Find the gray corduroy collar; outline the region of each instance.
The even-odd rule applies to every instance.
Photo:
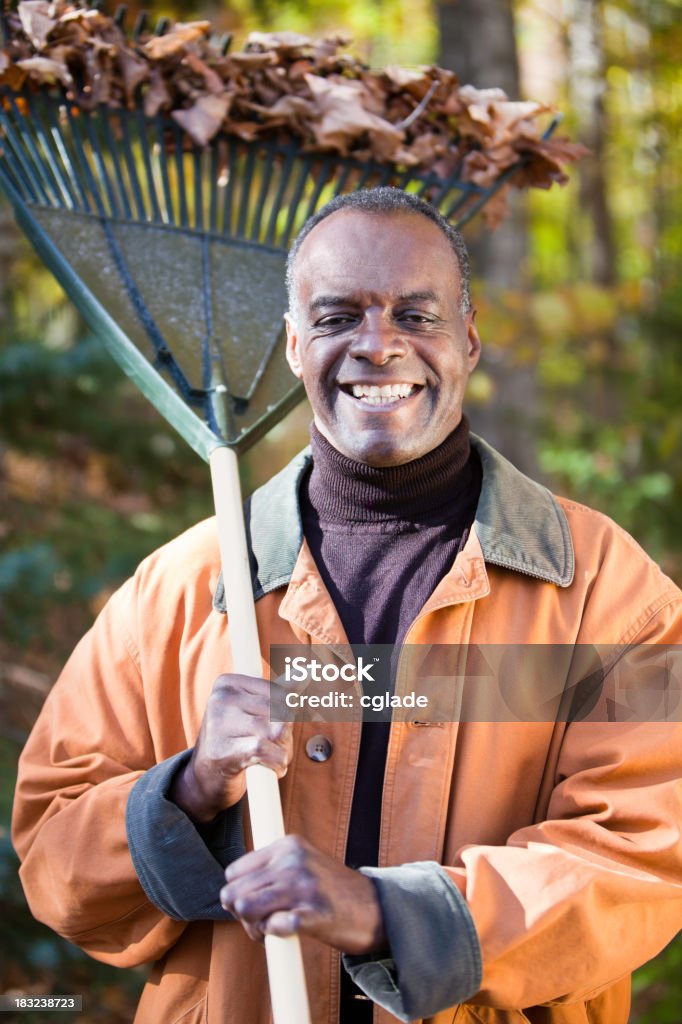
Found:
[[[561,587],[571,586],[574,572],[574,550],[566,516],[553,495],[542,485],[528,478],[482,439],[471,434],[471,444],[481,459],[483,475],[481,492],[475,518],[475,528],[486,562],[531,576]],[[254,597],[256,601],[267,593],[289,583],[303,540],[303,533],[299,503],[300,484],[311,464],[310,448],[305,448],[281,471],[252,495],[245,507]],[[226,611],[222,572],[214,596],[214,608],[222,613]]]

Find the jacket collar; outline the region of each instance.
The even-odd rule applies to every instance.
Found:
[[[571,586],[574,572],[574,551],[567,519],[556,499],[544,486],[528,478],[482,439],[471,434],[471,443],[481,459],[483,475],[481,493],[476,513],[474,527],[486,562],[525,574],[561,587]],[[289,582],[304,539],[299,504],[300,485],[312,462],[310,448],[305,448],[281,471],[251,496],[244,508],[254,596],[255,601]],[[221,572],[214,596],[214,609],[226,612],[223,577]]]

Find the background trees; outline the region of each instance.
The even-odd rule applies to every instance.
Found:
[[[154,13],[209,18],[242,40],[248,29],[347,30],[371,64],[439,61],[480,86],[502,85],[509,93],[554,102],[564,112],[570,133],[590,146],[594,155],[579,165],[568,188],[530,195],[515,205],[512,224],[487,237],[475,223],[466,231],[474,255],[479,326],[487,359],[473,379],[469,411],[474,424],[520,464],[543,474],[550,487],[611,513],[682,583],[682,380],[678,335],[682,298],[680,281],[680,53],[682,32],[676,0],[376,0],[237,0],[228,7],[178,0],[148,5]],[[131,388],[98,347],[15,229],[6,204],[0,201],[0,602],[4,627],[0,644],[1,824],[0,985],[34,983],[99,993],[79,1021],[127,1022],[139,978],[98,968],[29,920],[14,879],[15,865],[6,834],[16,752],[60,665],[108,595],[147,552],[211,510],[207,471]],[[679,943],[637,976],[634,1021],[680,1024],[682,951]],[[308,415],[302,408],[258,446],[244,467],[246,489],[273,473],[304,440]]]

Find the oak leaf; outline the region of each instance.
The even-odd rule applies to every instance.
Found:
[[[142,48],[145,55],[152,60],[168,60],[184,53],[188,45],[209,35],[211,30],[211,24],[207,20],[187,23],[177,23],[165,34],[161,36],[155,36],[148,40]]]
[[[73,79],[67,67],[63,62],[45,57],[36,56],[17,61],[17,66],[29,74],[33,81],[45,84],[53,84],[58,82],[67,87],[73,85]]]
[[[173,111],[171,116],[188,134],[198,146],[204,147],[218,132],[229,110],[232,98],[229,94],[216,95],[207,94],[199,97],[195,104],[189,109]]]
[[[22,27],[36,49],[43,50],[46,44],[49,35],[56,24],[56,20],[53,16],[53,5],[45,0],[23,0],[18,5],[18,12]]]
[[[312,93],[315,111],[319,120],[311,126],[317,144],[324,149],[333,149],[342,155],[346,155],[353,141],[368,132],[370,149],[377,159],[391,160],[403,142],[403,134],[387,121],[365,109],[363,102],[366,91],[360,82],[351,82],[344,84],[314,75],[308,74],[305,79]]]

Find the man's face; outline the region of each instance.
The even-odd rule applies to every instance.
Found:
[[[479,359],[480,343],[471,313],[461,315],[459,267],[447,240],[437,226],[419,213],[370,214],[356,210],[341,210],[317,225],[302,244],[296,263],[294,308],[287,316],[287,358],[293,373],[304,382],[318,430],[344,455],[372,466],[387,467],[412,461],[437,447],[460,422],[467,379]]]

